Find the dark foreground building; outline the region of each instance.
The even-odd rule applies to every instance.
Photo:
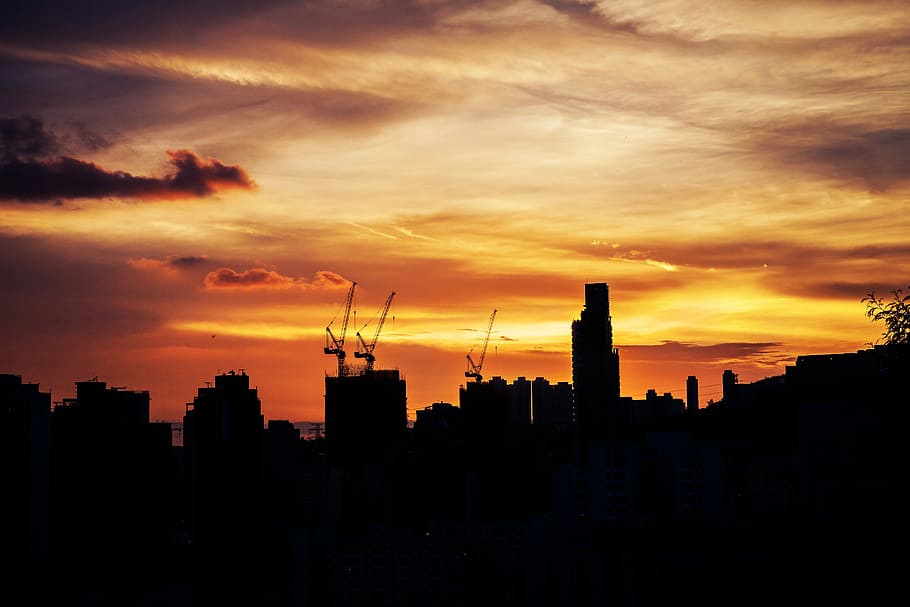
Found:
[[[329,456],[335,459],[364,461],[368,459],[375,459],[383,454],[393,453],[403,446],[407,428],[407,406],[406,383],[397,369],[353,371],[343,376],[326,376],[325,381],[325,435]]]
[[[4,589],[8,590],[20,581],[28,579],[40,580],[47,568],[49,556],[50,428],[51,393],[40,391],[38,384],[23,383],[20,375],[0,374],[0,440],[2,444],[2,498],[0,505],[3,538],[4,574],[0,579]],[[0,600],[5,595],[0,590]]]
[[[613,347],[612,322],[609,305],[609,291],[607,283],[587,283],[585,287],[585,304],[579,318],[572,323],[572,368],[575,410],[574,420],[583,435],[593,438],[615,437],[623,432],[628,423],[624,410],[620,405],[619,351]]]

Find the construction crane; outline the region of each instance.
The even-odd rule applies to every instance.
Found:
[[[366,365],[365,370],[369,372],[373,370],[373,366],[375,359],[373,352],[375,348],[380,332],[384,323],[394,297],[396,293],[393,291],[386,300],[379,319],[378,324],[372,339],[369,343],[365,343],[359,331],[356,333],[359,343],[360,350],[353,354],[358,358],[365,358]]]
[[[498,310],[494,309],[490,317],[486,331],[480,356],[476,365],[471,357],[471,351],[466,356],[468,364],[468,369],[465,373],[465,377],[472,378],[479,382],[483,380],[481,373],[482,368],[490,336],[493,322]]]
[[[338,361],[338,376],[342,376],[346,375],[344,343],[351,309],[356,282],[352,282],[349,290],[346,299],[340,337],[336,338],[331,329],[331,325],[336,321],[334,317],[326,328],[326,338],[324,350],[324,354],[331,354],[336,356]]]

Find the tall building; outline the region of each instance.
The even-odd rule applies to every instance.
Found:
[[[263,434],[263,420],[258,390],[250,387],[249,376],[242,369],[239,374],[233,371],[216,376],[214,384],[200,388],[192,403],[187,403],[183,422],[184,436],[184,466],[187,485],[189,530],[194,547],[203,561],[213,565],[212,572],[197,572],[200,577],[228,592],[244,590],[256,562],[256,540],[261,512],[261,479],[260,468]]]
[[[565,430],[573,423],[573,405],[572,386],[567,382],[560,382],[553,384],[543,377],[536,377],[532,383],[533,419],[534,425],[540,427],[557,427]]]
[[[150,392],[126,390],[122,387],[108,387],[104,381],[91,380],[76,382],[76,397],[55,405],[52,415],[51,552],[56,565],[90,583],[111,584],[146,576],[162,564],[167,520],[166,491],[171,462],[170,456],[171,436],[168,424],[149,424]]]
[[[687,377],[686,387],[687,391],[686,407],[687,411],[694,412],[699,409],[698,384],[698,380],[696,376],[690,376]]]
[[[459,388],[459,406],[462,412],[462,423],[466,438],[472,446],[485,448],[502,445],[506,433],[511,424],[511,409],[509,385],[503,378],[497,376],[488,380],[469,382]]]
[[[509,386],[510,417],[513,422],[525,425],[531,424],[531,410],[532,404],[531,391],[531,383],[526,377],[520,376],[513,381]]]
[[[50,392],[40,392],[38,384],[24,383],[19,375],[0,374],[0,440],[3,446],[0,469],[4,472],[2,484],[4,497],[0,506],[3,523],[3,551],[9,579],[21,581],[44,570],[49,556],[48,543],[50,463]]]
[[[585,304],[579,319],[572,322],[572,366],[576,423],[583,434],[592,437],[610,437],[621,431],[628,423],[628,416],[622,408],[620,398],[619,351],[613,347],[612,322],[609,307],[609,292],[607,283],[586,283],[585,288]]]
[[[725,404],[729,405],[735,401],[738,393],[738,375],[731,370],[728,369],[723,371],[722,377],[723,399]]]
[[[325,436],[330,457],[337,460],[361,460],[374,458],[379,453],[392,452],[402,445],[407,432],[407,409],[406,382],[395,369],[352,371],[344,376],[325,376]]]

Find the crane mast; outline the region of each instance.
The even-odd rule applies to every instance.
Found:
[[[393,291],[388,297],[385,303],[380,316],[377,327],[370,343],[365,343],[359,331],[356,333],[359,343],[360,349],[353,355],[358,358],[365,358],[366,371],[372,371],[375,358],[373,353],[381,330],[385,321],[393,299],[396,293]]]
[[[325,355],[331,354],[336,356],[338,361],[338,376],[342,376],[346,375],[344,343],[351,309],[356,282],[352,282],[346,298],[344,306],[344,313],[340,336],[336,338],[331,329],[331,324],[335,321],[334,317],[326,328],[326,338],[324,350]]]
[[[471,357],[470,351],[466,356],[468,364],[468,369],[465,373],[465,377],[474,378],[477,382],[482,381],[482,377],[481,372],[487,349],[492,327],[497,311],[495,308],[490,317],[486,331],[480,356],[476,364]]]

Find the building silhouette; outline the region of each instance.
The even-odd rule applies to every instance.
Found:
[[[531,424],[532,416],[532,384],[525,376],[519,376],[508,387],[510,408],[509,412],[510,420],[514,423],[522,425],[527,425]]]
[[[342,376],[325,376],[325,437],[329,456],[334,459],[365,461],[383,454],[393,454],[403,446],[407,428],[407,407],[406,382],[397,369],[366,370],[351,370]]]
[[[573,410],[573,394],[572,385],[567,382],[560,382],[553,384],[543,377],[536,377],[532,383],[533,423],[535,427],[548,427],[557,428],[565,431],[574,423]]]
[[[77,395],[49,411],[50,395],[12,375],[0,375],[0,412],[4,441],[4,551],[9,557],[0,593],[1,604],[348,605],[622,605],[630,607],[690,603],[706,606],[788,603],[879,604],[900,592],[907,532],[903,493],[910,348],[889,345],[851,353],[801,356],[781,375],[741,384],[732,368],[723,372],[724,399],[698,408],[696,378],[689,376],[686,401],[651,388],[644,399],[618,397],[618,356],[605,356],[601,374],[585,375],[587,358],[613,354],[605,285],[593,285],[582,318],[573,325],[575,370],[602,399],[584,410],[569,383],[495,377],[461,386],[459,406],[438,402],[418,410],[414,429],[407,428],[405,383],[397,372],[360,370],[326,378],[326,437],[308,439],[288,420],[263,420],[258,392],[243,371],[218,375],[186,406],[184,447],[171,447],[168,425],[148,423],[149,395],[95,381],[77,382]],[[182,455],[185,483],[167,482],[174,453]],[[590,319],[599,319],[601,341],[586,339]]]
[[[250,387],[250,377],[241,369],[239,373],[232,371],[215,376],[214,383],[200,388],[192,403],[187,403],[183,421],[187,524],[197,570],[198,592],[216,596],[222,594],[244,597],[255,584],[262,504],[261,461],[263,422],[258,389]]]
[[[620,403],[619,352],[613,346],[612,323],[609,305],[609,292],[607,283],[586,283],[585,288],[585,303],[579,319],[572,321],[572,372],[575,409],[574,414],[575,422],[583,435],[593,438],[606,438],[620,436],[628,424],[628,417]]]
[[[691,375],[687,377],[686,386],[686,410],[693,413],[699,409],[698,380],[696,376]]]
[[[2,469],[3,497],[0,501],[3,535],[4,574],[0,579],[5,589],[10,590],[29,580],[40,581],[49,563],[50,428],[51,394],[40,390],[38,384],[23,383],[20,375],[0,374],[0,437],[3,447],[0,469]]]
[[[167,530],[173,510],[172,487],[171,433],[169,424],[149,422],[150,392],[107,386],[106,382],[94,380],[76,382],[76,396],[57,404],[52,411],[51,551],[56,570],[72,581],[73,586],[90,592],[97,588],[132,587],[167,567]]]

